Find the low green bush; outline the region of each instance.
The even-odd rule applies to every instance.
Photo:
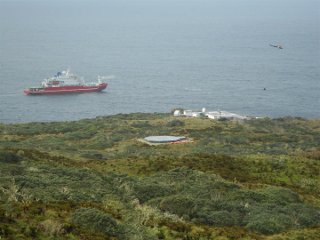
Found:
[[[268,187],[258,191],[258,193],[260,193],[264,195],[264,201],[270,203],[275,203],[279,205],[285,205],[291,203],[298,203],[302,202],[298,194],[288,189],[276,187]]]
[[[227,212],[229,211],[221,210],[223,211],[206,212],[208,213],[202,212],[198,213],[197,215],[196,222],[198,222],[209,225],[220,226],[232,226],[236,225],[237,221],[236,216],[238,214]]]
[[[310,206],[306,204],[296,203],[292,203],[294,204],[290,204],[285,207],[284,206],[284,211],[289,212],[292,217],[295,221],[296,225],[302,227],[312,226],[319,225],[320,223],[320,212],[317,208]]]
[[[84,229],[89,230],[92,232],[96,232],[101,233],[108,236],[120,236],[122,233],[121,229],[117,223],[110,215],[103,212],[97,209],[91,208],[80,208],[73,213],[72,218],[72,223]]]
[[[246,226],[247,229],[257,232],[268,235],[278,233],[283,231],[293,226],[293,224],[294,224],[292,220],[289,216],[282,214],[273,215],[262,213],[255,215],[254,217]]]
[[[132,127],[139,128],[150,128],[153,126],[147,121],[139,121],[141,122],[136,122],[131,125]]]
[[[178,120],[173,120],[169,122],[165,125],[168,127],[178,127],[185,126],[185,122]]]
[[[11,163],[17,163],[21,161],[21,157],[15,153],[7,151],[0,151],[0,162]]]
[[[162,211],[165,211],[176,214],[180,216],[187,215],[193,215],[195,204],[195,200],[184,196],[175,195],[163,199],[160,203],[160,206],[159,206]]]
[[[138,199],[143,203],[149,200],[154,198],[167,196],[173,193],[173,191],[170,187],[170,186],[153,183],[141,183],[135,185],[134,188],[135,193]]]

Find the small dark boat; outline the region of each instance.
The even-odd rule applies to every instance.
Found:
[[[279,49],[283,49],[284,48],[280,45],[278,45],[268,44],[272,47],[274,47]]]

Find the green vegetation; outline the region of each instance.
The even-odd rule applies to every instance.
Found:
[[[242,121],[215,121],[202,118],[175,118],[167,114],[145,114],[137,113],[111,116],[73,122],[34,123],[6,125],[0,123],[0,239],[184,239],[188,240],[203,239],[320,239],[320,120],[307,120],[299,118],[261,119]],[[142,143],[137,140],[150,135],[181,135],[194,139],[193,143],[150,146]]]

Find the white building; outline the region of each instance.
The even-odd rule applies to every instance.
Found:
[[[183,112],[182,114],[181,110],[175,110],[173,114],[175,117],[179,116],[183,116]]]
[[[238,120],[248,119],[248,117],[225,111],[206,111],[206,108],[202,108],[202,110],[201,111],[183,110],[183,112],[182,112],[179,110],[174,111],[174,116],[196,117],[206,116],[210,119],[216,119],[214,120],[221,119],[240,119]]]
[[[188,117],[192,117],[193,115],[193,114],[192,110],[184,110],[183,113],[184,116]]]
[[[243,119],[241,120],[245,119],[248,119],[248,117],[239,115],[237,114],[224,111],[210,111],[212,112],[208,112],[205,114],[208,118],[213,119]]]

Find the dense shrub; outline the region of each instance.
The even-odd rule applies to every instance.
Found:
[[[173,120],[169,122],[165,125],[168,127],[178,127],[185,126],[185,122],[178,120]]]
[[[100,160],[104,159],[104,157],[101,153],[97,152],[87,152],[80,155],[82,156],[82,157],[90,159]]]
[[[236,217],[237,214],[228,212],[229,211],[221,210],[223,211],[206,212],[208,213],[202,212],[199,213],[198,212],[196,221],[201,223],[209,225],[222,226],[231,226],[236,225],[237,222]]]
[[[246,227],[250,230],[264,234],[273,234],[278,233],[285,230],[293,225],[292,219],[288,216],[284,215],[285,214],[271,215],[262,213],[257,215],[248,223]]]
[[[134,190],[137,197],[142,203],[147,201],[153,198],[162,197],[166,196],[173,193],[173,191],[169,186],[160,184],[152,183],[147,184],[143,183],[139,183],[141,184],[137,184],[134,186]]]
[[[266,234],[271,234],[276,233],[292,228],[297,228],[316,225],[320,223],[320,210],[302,203],[298,203],[288,204],[286,206],[282,206],[278,204],[273,203],[266,203],[264,204],[249,207],[250,211],[246,216],[244,220],[247,225],[247,228],[251,230]]]
[[[228,196],[230,200],[239,201],[243,201],[247,203],[256,203],[261,202],[265,199],[265,195],[262,193],[250,190],[238,190],[240,191],[235,191],[231,192]]]
[[[1,151],[0,154],[0,160],[1,162],[10,163],[19,163],[17,162],[21,161],[21,157],[16,154],[12,152],[5,151]]]
[[[157,235],[166,239],[214,239],[218,238],[241,239],[260,239],[259,234],[283,233],[274,238],[285,238],[299,233],[303,238],[312,239],[306,233],[318,230],[320,222],[320,209],[307,204],[293,190],[298,192],[311,203],[317,204],[319,199],[319,139],[320,120],[302,120],[290,118],[274,120],[270,119],[258,119],[241,122],[227,121],[214,121],[197,118],[174,118],[166,114],[148,114],[138,113],[60,123],[39,123],[0,125],[0,150],[0,164],[0,235],[10,239],[17,239],[23,235],[35,239],[60,238],[105,239],[116,237],[118,239],[151,239]],[[148,146],[134,140],[150,135],[175,135],[183,135],[194,138],[194,143],[179,145]],[[8,199],[14,199],[5,205],[1,204]],[[73,208],[87,207],[77,210],[72,215]],[[16,184],[9,185],[13,176]],[[84,158],[98,161],[83,161]],[[287,187],[265,187],[270,185]],[[71,223],[67,218],[71,215]],[[25,228],[29,222],[30,228]]]
[[[187,215],[192,215],[194,211],[195,204],[195,200],[191,198],[186,197],[177,195],[173,195],[175,196],[171,196],[164,199],[160,202],[160,209],[163,211],[167,211],[176,214],[180,216]]]
[[[121,235],[121,231],[119,226],[116,222],[110,215],[103,212],[99,210],[92,208],[81,208],[72,214],[72,222],[76,225],[87,230],[89,230],[93,232],[98,232],[108,236],[117,236]]]
[[[292,217],[295,221],[296,225],[303,227],[315,225],[319,225],[320,223],[320,210],[311,206],[309,206],[305,204],[293,203],[294,204],[290,204],[285,207],[284,206],[284,211],[289,212]]]
[[[270,203],[274,203],[282,205],[285,205],[289,203],[297,203],[301,202],[301,201],[298,194],[288,189],[276,187],[268,187],[259,191],[257,191],[261,193],[265,196],[264,201]]]
[[[145,197],[149,204],[158,207],[163,211],[169,212],[198,223],[217,226],[244,226],[253,231],[266,234],[270,234],[277,233],[292,228],[316,225],[319,221],[319,210],[302,203],[298,194],[286,188],[274,187],[267,187],[257,190],[241,189],[239,185],[226,181],[213,174],[208,174],[183,167],[174,169],[165,173],[159,173],[151,177],[143,179],[145,183],[138,185],[140,189],[136,193],[138,198]],[[173,192],[166,192],[164,186],[170,186]],[[152,181],[152,184],[145,184]]]
[[[149,128],[153,126],[147,121],[139,121],[141,122],[136,122],[131,125],[132,127],[139,128]]]

